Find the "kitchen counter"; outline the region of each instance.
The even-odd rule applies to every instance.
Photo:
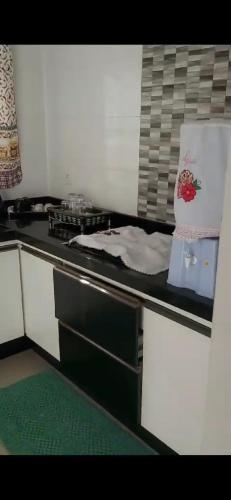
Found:
[[[152,300],[155,299],[173,307],[189,313],[210,322],[212,321],[213,305],[213,300],[198,295],[193,291],[172,286],[167,283],[168,272],[162,272],[156,275],[152,276],[145,275],[129,269],[124,266],[122,262],[111,262],[109,258],[105,257],[92,256],[82,250],[65,246],[62,241],[48,234],[48,220],[37,220],[21,219],[17,221],[0,221],[6,224],[10,231],[0,231],[0,241],[6,241],[16,239],[43,251],[65,260],[83,268],[86,272],[89,271],[110,279],[119,284],[124,285],[134,290],[134,293],[140,292]]]

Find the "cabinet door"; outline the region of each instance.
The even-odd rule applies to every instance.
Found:
[[[0,253],[0,328],[0,344],[15,339],[24,335],[22,300],[20,273],[19,254],[18,249],[13,249],[11,250],[1,250]]]
[[[141,425],[179,454],[199,454],[202,439],[206,394],[210,343],[211,339],[147,309],[144,309],[144,336],[143,369],[142,400],[142,410]]]
[[[25,325],[26,335],[30,338],[51,355],[60,360],[58,321],[55,317],[54,290],[53,281],[53,265],[39,257],[33,255],[25,251],[22,251],[21,264],[22,262],[22,273],[23,293],[24,303]]]

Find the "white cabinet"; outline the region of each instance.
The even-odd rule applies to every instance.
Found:
[[[53,281],[53,265],[39,257],[33,255],[25,251],[21,251],[22,279],[24,305],[25,325],[25,329],[26,335],[30,338],[46,351],[59,360],[60,360],[58,321],[55,317],[54,288]]]
[[[142,414],[141,425],[179,454],[200,454],[204,421],[210,344],[211,339],[167,318],[144,308],[143,324],[144,334],[143,378],[142,391]]]
[[[231,162],[229,162],[225,184],[225,193],[223,214],[219,246],[218,263],[212,327],[212,337],[211,352],[208,378],[207,405],[206,409],[205,428],[202,449],[202,454],[217,455],[231,455],[231,267],[230,263],[231,249],[231,235],[230,226],[231,204]]]
[[[24,335],[22,300],[20,273],[19,254],[18,249],[13,249],[5,250],[1,249],[0,252],[0,344],[13,340]]]

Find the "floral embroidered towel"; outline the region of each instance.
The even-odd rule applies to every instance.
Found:
[[[211,121],[182,124],[180,134],[180,154],[179,165],[175,188],[174,203],[174,207],[176,223],[176,228],[174,232],[174,238],[193,239],[208,237],[218,237],[220,232],[220,228],[222,217],[224,193],[226,171],[228,164],[231,160],[231,123],[219,121],[215,122]]]
[[[0,45],[0,189],[11,188],[21,182],[22,178],[21,163],[19,153],[18,134],[16,120],[13,74],[13,63],[11,49],[6,45]]]

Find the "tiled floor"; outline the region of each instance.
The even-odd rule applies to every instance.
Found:
[[[4,359],[0,360],[0,388],[6,387],[17,382],[22,379],[38,373],[48,369],[52,369],[51,365],[49,364],[42,358],[36,353],[32,350],[27,350],[14,355],[10,356]]]
[[[36,353],[32,350],[27,350],[14,355],[10,356],[4,359],[0,360],[0,388],[3,388],[15,383],[23,379],[38,373],[49,370],[57,372],[52,366]],[[8,451],[7,451],[0,439],[0,455],[9,455]],[[60,376],[66,380],[77,392],[83,392],[73,384],[60,373],[58,372]],[[124,425],[120,423],[121,427],[126,429],[130,434],[132,434]],[[115,420],[110,414],[110,418]],[[95,406],[100,406],[98,405],[94,402]],[[101,406],[101,411],[104,411]]]

